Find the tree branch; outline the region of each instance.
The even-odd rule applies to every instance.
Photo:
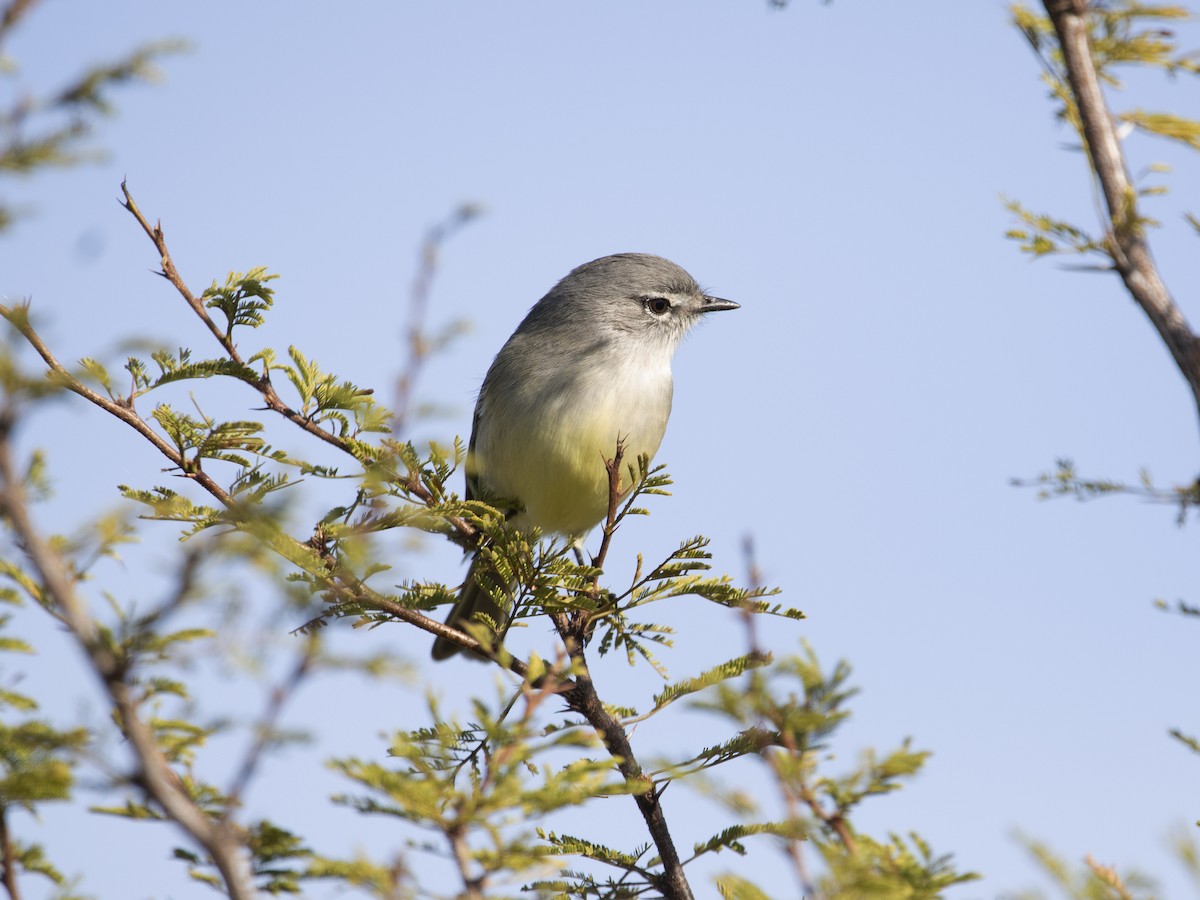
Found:
[[[408,356],[404,369],[396,384],[396,397],[393,431],[396,435],[402,435],[407,427],[417,378],[430,353],[431,343],[425,329],[425,320],[442,245],[458,230],[482,213],[480,207],[472,203],[463,203],[444,220],[427,231],[419,252],[419,266],[410,291],[408,307],[409,321],[406,333]]]
[[[234,809],[240,806],[244,795],[277,731],[277,727],[285,705],[311,671],[318,655],[318,636],[310,634],[293,668],[286,678],[270,690],[266,708],[256,724],[256,738],[244,757],[241,766],[230,787],[226,792],[227,802],[224,818],[228,819]]]
[[[232,826],[213,820],[194,802],[164,756],[150,727],[140,719],[136,701],[126,679],[129,674],[126,662],[114,654],[80,598],[66,566],[30,520],[26,496],[13,463],[10,438],[12,415],[6,413],[0,421],[0,508],[41,581],[47,597],[62,613],[62,617],[82,648],[115,709],[119,726],[133,750],[138,770],[136,780],[164,813],[206,850],[219,871],[229,896],[235,900],[250,900],[256,896],[252,873],[242,846]]]
[[[16,328],[46,363],[54,382],[84,398],[133,428],[166,457],[183,475],[199,484],[225,507],[232,510],[236,508],[236,500],[197,464],[191,463],[170,443],[160,435],[127,403],[114,400],[88,388],[63,366],[32,326],[25,307],[10,308],[0,304],[0,315]]]
[[[664,867],[662,874],[651,879],[666,900],[692,900],[693,896],[682,863],[671,836],[660,800],[661,794],[645,775],[633,752],[626,733],[619,721],[609,713],[599,698],[586,663],[583,646],[572,654],[573,669],[577,672],[574,686],[563,694],[569,708],[585,717],[601,736],[610,754],[615,758],[618,770],[628,783],[645,782],[645,790],[633,795]]]
[[[556,613],[551,617],[571,657],[573,671],[577,673],[574,685],[562,694],[569,708],[585,717],[601,736],[620,773],[628,783],[645,783],[645,789],[633,795],[664,867],[661,875],[648,877],[667,900],[692,900],[693,896],[660,803],[661,794],[645,775],[634,754],[624,728],[618,719],[611,715],[599,698],[586,661],[585,648],[587,617],[578,613]],[[621,464],[624,452],[623,442],[618,439],[614,458],[605,462],[609,488],[609,503],[600,550],[593,560],[593,567],[602,568],[618,521],[621,496]],[[599,595],[598,582],[593,582],[593,591]]]
[[[0,808],[0,851],[2,855],[0,879],[10,900],[21,900],[21,895],[17,879],[17,863],[14,843],[8,825],[8,808]]]
[[[1084,144],[1107,209],[1108,251],[1128,291],[1152,322],[1191,389],[1198,414],[1200,410],[1200,343],[1162,280],[1147,243],[1137,207],[1137,192],[1132,185],[1115,125],[1102,92],[1090,45],[1090,7],[1087,0],[1042,0],[1057,36],[1068,81],[1078,111]]]
[[[40,0],[10,0],[0,13],[0,45],[17,24]]]
[[[173,466],[208,492],[237,518],[239,505],[234,497],[196,464],[188,460],[171,444],[163,438],[130,406],[93,391],[81,382],[60,363],[30,323],[24,309],[0,306],[0,314],[19,331],[46,363],[55,382],[77,394],[130,426],[150,442]],[[356,603],[388,614],[437,636],[446,636],[470,650],[486,653],[477,641],[433,618],[380,595],[340,567],[336,559],[327,555],[322,558],[329,568],[329,575],[309,571],[321,581],[320,587],[332,593],[339,601]],[[279,534],[283,546],[272,548],[294,562],[298,555],[311,554],[311,545],[285,534]],[[520,659],[510,659],[506,667],[522,678],[526,676],[529,667]],[[463,527],[474,533],[470,525],[463,522]]]
[[[160,256],[161,273],[172,285],[218,342],[230,360],[242,366],[246,365],[228,331],[222,330],[209,314],[202,296],[198,296],[191,290],[178,272],[167,246],[161,222],[151,225],[134,201],[126,183],[122,182],[121,187],[124,198],[122,205],[135,219],[154,244]],[[249,383],[261,396],[267,408],[287,419],[299,428],[359,460],[352,443],[322,427],[316,422],[289,406],[279,395],[271,381],[269,371],[264,371],[262,375]],[[429,492],[411,472],[406,478],[396,473],[390,473],[395,482],[422,502],[429,503],[434,499]],[[476,530],[462,517],[448,517],[446,521],[457,532],[459,543],[465,546],[473,546]]]
[[[470,853],[465,833],[462,828],[453,828],[447,834],[455,863],[464,886],[464,891],[460,896],[469,900],[483,900],[484,896],[482,888],[483,879],[471,875]]]

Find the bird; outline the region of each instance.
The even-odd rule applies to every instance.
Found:
[[[531,308],[492,362],[478,393],[466,460],[466,499],[505,502],[504,512],[514,528],[580,539],[608,513],[609,479],[605,463],[621,440],[626,459],[653,458],[664,436],[673,400],[672,357],[685,334],[710,312],[738,309],[740,304],[709,295],[684,268],[660,256],[643,253],[621,253],[592,260],[573,269]],[[480,584],[482,559],[476,549],[466,580],[445,623],[460,630],[477,615],[487,616],[503,635],[509,613]],[[445,660],[463,649],[456,642],[438,635],[431,651],[435,660]]]

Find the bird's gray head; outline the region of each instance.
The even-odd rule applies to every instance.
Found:
[[[595,259],[572,270],[531,310],[519,330],[533,338],[538,332],[568,330],[578,332],[581,342],[595,348],[618,341],[623,344],[633,337],[649,349],[657,346],[671,351],[687,331],[707,312],[739,308],[739,304],[707,295],[687,271],[667,259],[644,253],[624,253]]]

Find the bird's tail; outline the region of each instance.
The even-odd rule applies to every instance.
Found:
[[[464,626],[478,615],[485,615],[497,625],[499,635],[503,636],[508,623],[508,609],[498,604],[480,584],[480,579],[489,575],[479,553],[473,557],[463,588],[446,621],[447,626],[466,631]],[[432,649],[433,660],[441,661],[463,651],[459,644],[437,636]],[[467,651],[463,654],[471,659],[482,660],[486,657]]]

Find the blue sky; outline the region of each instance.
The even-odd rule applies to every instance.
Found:
[[[1041,503],[1008,481],[1045,471],[1066,455],[1086,473],[1133,480],[1144,466],[1166,485],[1196,475],[1197,419],[1182,377],[1115,277],[1031,263],[1002,235],[1011,224],[1001,194],[1088,226],[1095,220],[1085,164],[1048,104],[1035,61],[999,3],[794,4],[780,12],[758,2],[362,4],[336,12],[318,4],[48,3],[10,43],[21,90],[35,90],[149,39],[184,37],[193,50],[164,61],[162,84],[125,90],[98,135],[106,161],[4,188],[31,212],[0,244],[0,294],[31,298],[62,358],[105,353],[132,334],[204,346],[188,311],[156,276],[153,248],[115,201],[123,176],[146,214],[162,220],[178,266],[194,287],[259,264],[279,273],[279,302],[260,338],[281,350],[294,342],[338,374],[387,392],[402,364],[406,302],[422,233],[464,200],[487,211],[445,247],[429,313],[432,327],[467,319],[472,328],[424,370],[419,396],[447,413],[422,425],[427,438],[467,434],[474,393],[492,357],[529,306],[576,263],[630,249],[667,255],[742,309],[705,325],[678,352],[673,420],[659,455],[676,478],[675,495],[625,536],[624,566],[639,548],[654,556],[697,530],[712,537],[717,568],[741,575],[740,541],[752,533],[766,577],[810,618],[770,629],[781,652],[806,638],[825,661],[848,658],[862,691],[837,752],[847,762],[864,746],[891,747],[906,736],[935,755],[915,785],[864,806],[858,826],[871,833],[915,831],[987,878],[955,895],[985,898],[1041,883],[1013,832],[1044,838],[1067,857],[1136,866],[1161,877],[1166,897],[1182,896],[1186,882],[1166,847],[1170,831],[1196,820],[1196,764],[1166,730],[1200,731],[1187,688],[1200,674],[1193,623],[1154,611],[1154,598],[1195,600],[1195,527],[1176,528],[1172,510],[1130,500]],[[49,448],[59,493],[41,514],[56,528],[113,504],[116,483],[153,481],[160,464],[116,424],[75,404],[38,418],[25,439]],[[329,707],[316,748],[284,757],[253,798],[262,808],[297,803],[295,783],[333,791],[318,761],[333,752],[368,752],[378,732],[414,725],[412,696],[345,703],[346,683],[312,690],[302,712]],[[117,850],[118,827],[56,812],[41,836],[99,897],[130,897],[129,867],[171,844],[148,826],[129,826],[134,845]],[[1179,218],[1198,186],[1195,164],[1177,149],[1134,134],[1126,143],[1134,168],[1171,161],[1170,195],[1147,206],[1167,227],[1152,238],[1164,275],[1187,311],[1196,245]],[[676,678],[738,652],[730,615],[681,605],[663,611],[684,631],[667,663]],[[66,643],[49,638],[51,659],[29,670],[67,717],[94,698]],[[1193,84],[1139,77],[1113,105],[1196,113]],[[166,860],[139,874],[137,896],[207,897]],[[394,560],[402,576],[461,578],[455,553],[404,554]],[[428,641],[398,626],[370,639],[424,667]],[[452,693],[491,679],[478,667],[452,663],[427,672]],[[352,851],[356,821],[341,813],[321,849]],[[764,847],[755,868],[784,897],[788,883]],[[383,849],[404,838],[398,832],[361,839]],[[133,566],[113,575],[144,591]]]

